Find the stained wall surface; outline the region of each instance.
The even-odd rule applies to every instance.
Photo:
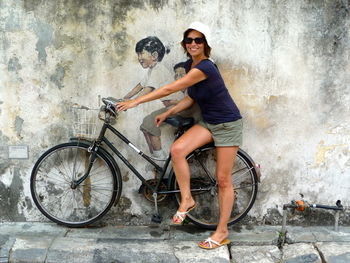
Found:
[[[279,222],[283,204],[299,198],[301,192],[308,201],[333,205],[338,198],[345,205],[349,205],[350,175],[350,87],[350,36],[349,1],[343,0],[306,1],[268,0],[180,0],[134,1],[104,0],[100,1],[66,0],[47,1],[43,0],[0,0],[0,212],[0,221],[26,221],[45,220],[35,207],[30,195],[29,178],[35,160],[48,148],[58,143],[67,141],[73,133],[72,105],[81,105],[96,109],[100,104],[99,98],[110,96],[121,98],[139,84],[149,80],[143,76],[151,73],[148,67],[140,64],[135,48],[139,41],[155,35],[165,48],[157,51],[157,74],[153,72],[151,85],[155,88],[175,79],[174,65],[187,59],[179,44],[183,32],[191,21],[198,20],[206,23],[212,28],[213,58],[221,71],[230,92],[240,109],[244,119],[244,148],[261,166],[262,175],[257,201],[250,213],[251,219],[264,223]],[[135,223],[146,222],[153,207],[137,193],[140,183],[124,165],[120,163],[124,186],[120,204],[109,213],[109,220],[125,217]],[[120,114],[117,126],[132,142],[147,153],[149,148],[139,127],[144,117],[151,112],[164,106],[159,100]],[[122,148],[122,152],[149,178],[153,176],[132,150]],[[172,129],[166,126],[161,134],[163,150],[171,145]],[[342,216],[343,222],[349,223],[348,217]],[[333,217],[326,216],[329,224]],[[322,217],[315,216],[322,224]],[[165,58],[158,59],[161,52]]]

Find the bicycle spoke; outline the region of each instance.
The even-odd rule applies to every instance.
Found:
[[[43,182],[41,182],[43,184],[40,185],[40,182],[38,182],[37,183],[38,187],[44,188],[48,188],[47,187],[48,184]],[[57,184],[56,182],[55,186],[56,185],[63,187],[68,185],[67,184],[63,184],[61,183]]]
[[[76,148],[76,151],[74,160],[72,170],[72,180],[73,180],[77,179],[75,178],[76,172],[77,171],[81,170],[80,169],[80,163],[79,164],[79,169],[77,170],[76,169],[77,160],[78,152],[78,148]],[[72,151],[73,153],[73,148]]]
[[[251,184],[247,185],[243,187],[234,187],[235,190],[244,189],[251,188],[256,185],[254,184]]]
[[[91,191],[97,192],[104,195],[108,197],[109,196],[111,196],[104,193],[97,191],[100,190],[105,190],[109,192],[113,192],[113,189],[109,188],[97,188],[88,186],[90,187],[86,188],[82,188],[89,191],[93,190]]]
[[[52,211],[52,209],[54,209],[56,204],[58,204],[58,206],[62,206],[60,205],[61,203],[61,197],[63,197],[64,198],[67,194],[68,191],[64,191],[61,195],[56,197],[55,195],[56,200],[51,203],[50,206],[49,208],[48,206],[48,210]],[[48,198],[49,200],[49,197]]]
[[[69,174],[69,172],[67,172],[67,170],[62,159],[60,155],[60,152],[57,152],[57,155],[60,161],[60,166],[61,164],[66,173],[62,172],[63,176],[67,174]],[[67,179],[69,182],[70,179],[68,175]]]
[[[244,170],[248,170],[245,172],[240,174],[238,178],[242,178],[243,176],[247,176],[252,170],[254,168],[248,168],[250,169],[246,168],[242,168],[241,170],[240,168],[240,171]],[[237,174],[235,173],[233,173],[233,177],[234,175],[237,179]]]
[[[97,198],[95,194],[95,192],[94,192],[92,193],[91,194],[91,203],[94,204],[94,207],[97,207],[101,209],[105,209],[104,208],[106,205],[107,204],[103,201],[101,201],[102,199]],[[83,193],[80,188],[78,191],[79,191],[82,196],[83,196]],[[107,196],[109,199],[110,195],[109,195],[104,195]]]
[[[60,174],[54,173],[53,171],[50,171],[51,174],[55,175],[59,178],[61,178],[66,182],[69,183],[70,181],[69,180],[65,180],[64,175],[63,178],[62,178],[61,174],[63,174],[62,172],[60,173],[60,172],[56,167],[55,170],[57,170]],[[43,174],[48,174],[46,172],[41,170],[40,168],[38,171],[42,171]]]
[[[109,197],[110,195],[103,192],[99,191],[95,189],[92,190],[94,190],[93,193],[98,193],[99,195]],[[107,190],[109,191],[107,192],[113,192],[111,191]]]
[[[111,192],[113,191],[113,189],[106,187],[105,188],[99,187],[91,187],[89,188],[85,188],[88,190],[97,190],[95,191],[100,190],[105,190]]]
[[[95,175],[95,176],[99,174],[102,174],[103,172],[103,174],[109,171],[106,169],[105,170],[97,172],[91,171],[90,175]],[[108,176],[107,176],[103,178],[108,178]]]
[[[48,176],[48,175],[45,176],[49,179],[52,179],[52,182],[59,182],[64,183],[68,185],[70,185],[70,182],[68,181],[56,179],[56,178]],[[57,175],[58,178],[61,178],[61,176]],[[56,175],[55,173],[51,173],[51,174]]]

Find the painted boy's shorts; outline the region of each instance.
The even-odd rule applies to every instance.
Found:
[[[167,108],[162,108],[160,109],[155,111],[151,113],[144,118],[142,123],[140,127],[141,130],[149,133],[154,136],[161,136],[161,129],[155,125],[155,117],[158,115],[163,113],[167,111]]]
[[[242,137],[243,123],[242,119],[240,119],[235,121],[217,124],[210,124],[206,122],[202,119],[198,124],[207,129],[211,132],[213,137],[215,146],[241,146],[242,144]]]

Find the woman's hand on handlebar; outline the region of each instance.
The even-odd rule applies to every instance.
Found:
[[[122,111],[126,111],[128,109],[135,107],[139,104],[135,99],[133,99],[131,100],[125,101],[116,103],[116,107],[118,112]]]
[[[168,117],[168,115],[165,111],[165,113],[160,114],[155,117],[155,123],[158,128],[164,120]]]

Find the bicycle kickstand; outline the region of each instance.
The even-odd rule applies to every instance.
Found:
[[[155,206],[155,215],[154,213],[151,220],[156,223],[161,223],[162,219],[162,218],[159,213],[158,209],[157,198],[157,193],[153,193],[153,195]]]

